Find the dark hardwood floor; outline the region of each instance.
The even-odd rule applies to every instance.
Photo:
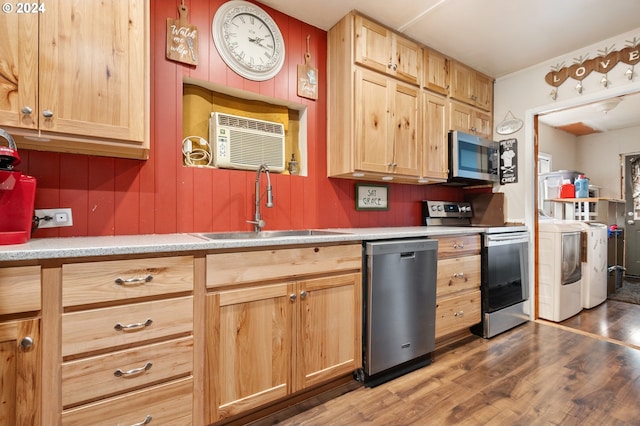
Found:
[[[489,340],[473,337],[464,344],[434,356],[433,364],[374,388],[362,387],[282,421],[281,425],[602,425],[640,425],[640,306],[621,302],[608,301],[559,324],[543,321],[529,322]]]

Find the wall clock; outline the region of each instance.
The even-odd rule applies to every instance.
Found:
[[[263,9],[252,3],[240,0],[232,0],[223,4],[216,12],[212,24],[212,34],[215,46],[224,61],[231,69],[244,78],[256,81],[262,81],[267,80],[275,76],[283,66],[285,57],[285,49],[283,37],[276,23]]]

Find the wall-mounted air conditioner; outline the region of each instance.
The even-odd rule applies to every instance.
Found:
[[[281,172],[285,171],[285,135],[284,124],[260,120],[217,112],[213,112],[210,117],[209,128],[209,140],[213,149],[213,165],[220,168],[228,168],[248,170],[256,170],[260,164],[265,164],[269,167],[270,171]]]

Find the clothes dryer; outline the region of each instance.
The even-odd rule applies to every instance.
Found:
[[[539,248],[539,314],[540,318],[558,322],[562,321],[582,311],[582,277],[581,234],[584,228],[582,222],[555,220],[540,220],[538,236]]]

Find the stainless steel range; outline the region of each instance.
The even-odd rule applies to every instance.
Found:
[[[482,322],[477,326],[472,328],[473,332],[487,339],[530,320],[527,312],[529,292],[528,267],[529,234],[525,227],[520,225],[510,226],[495,226],[471,225],[472,205],[467,202],[430,201],[425,199],[422,203],[423,226],[477,226],[485,228],[482,233],[482,276],[481,280]]]

